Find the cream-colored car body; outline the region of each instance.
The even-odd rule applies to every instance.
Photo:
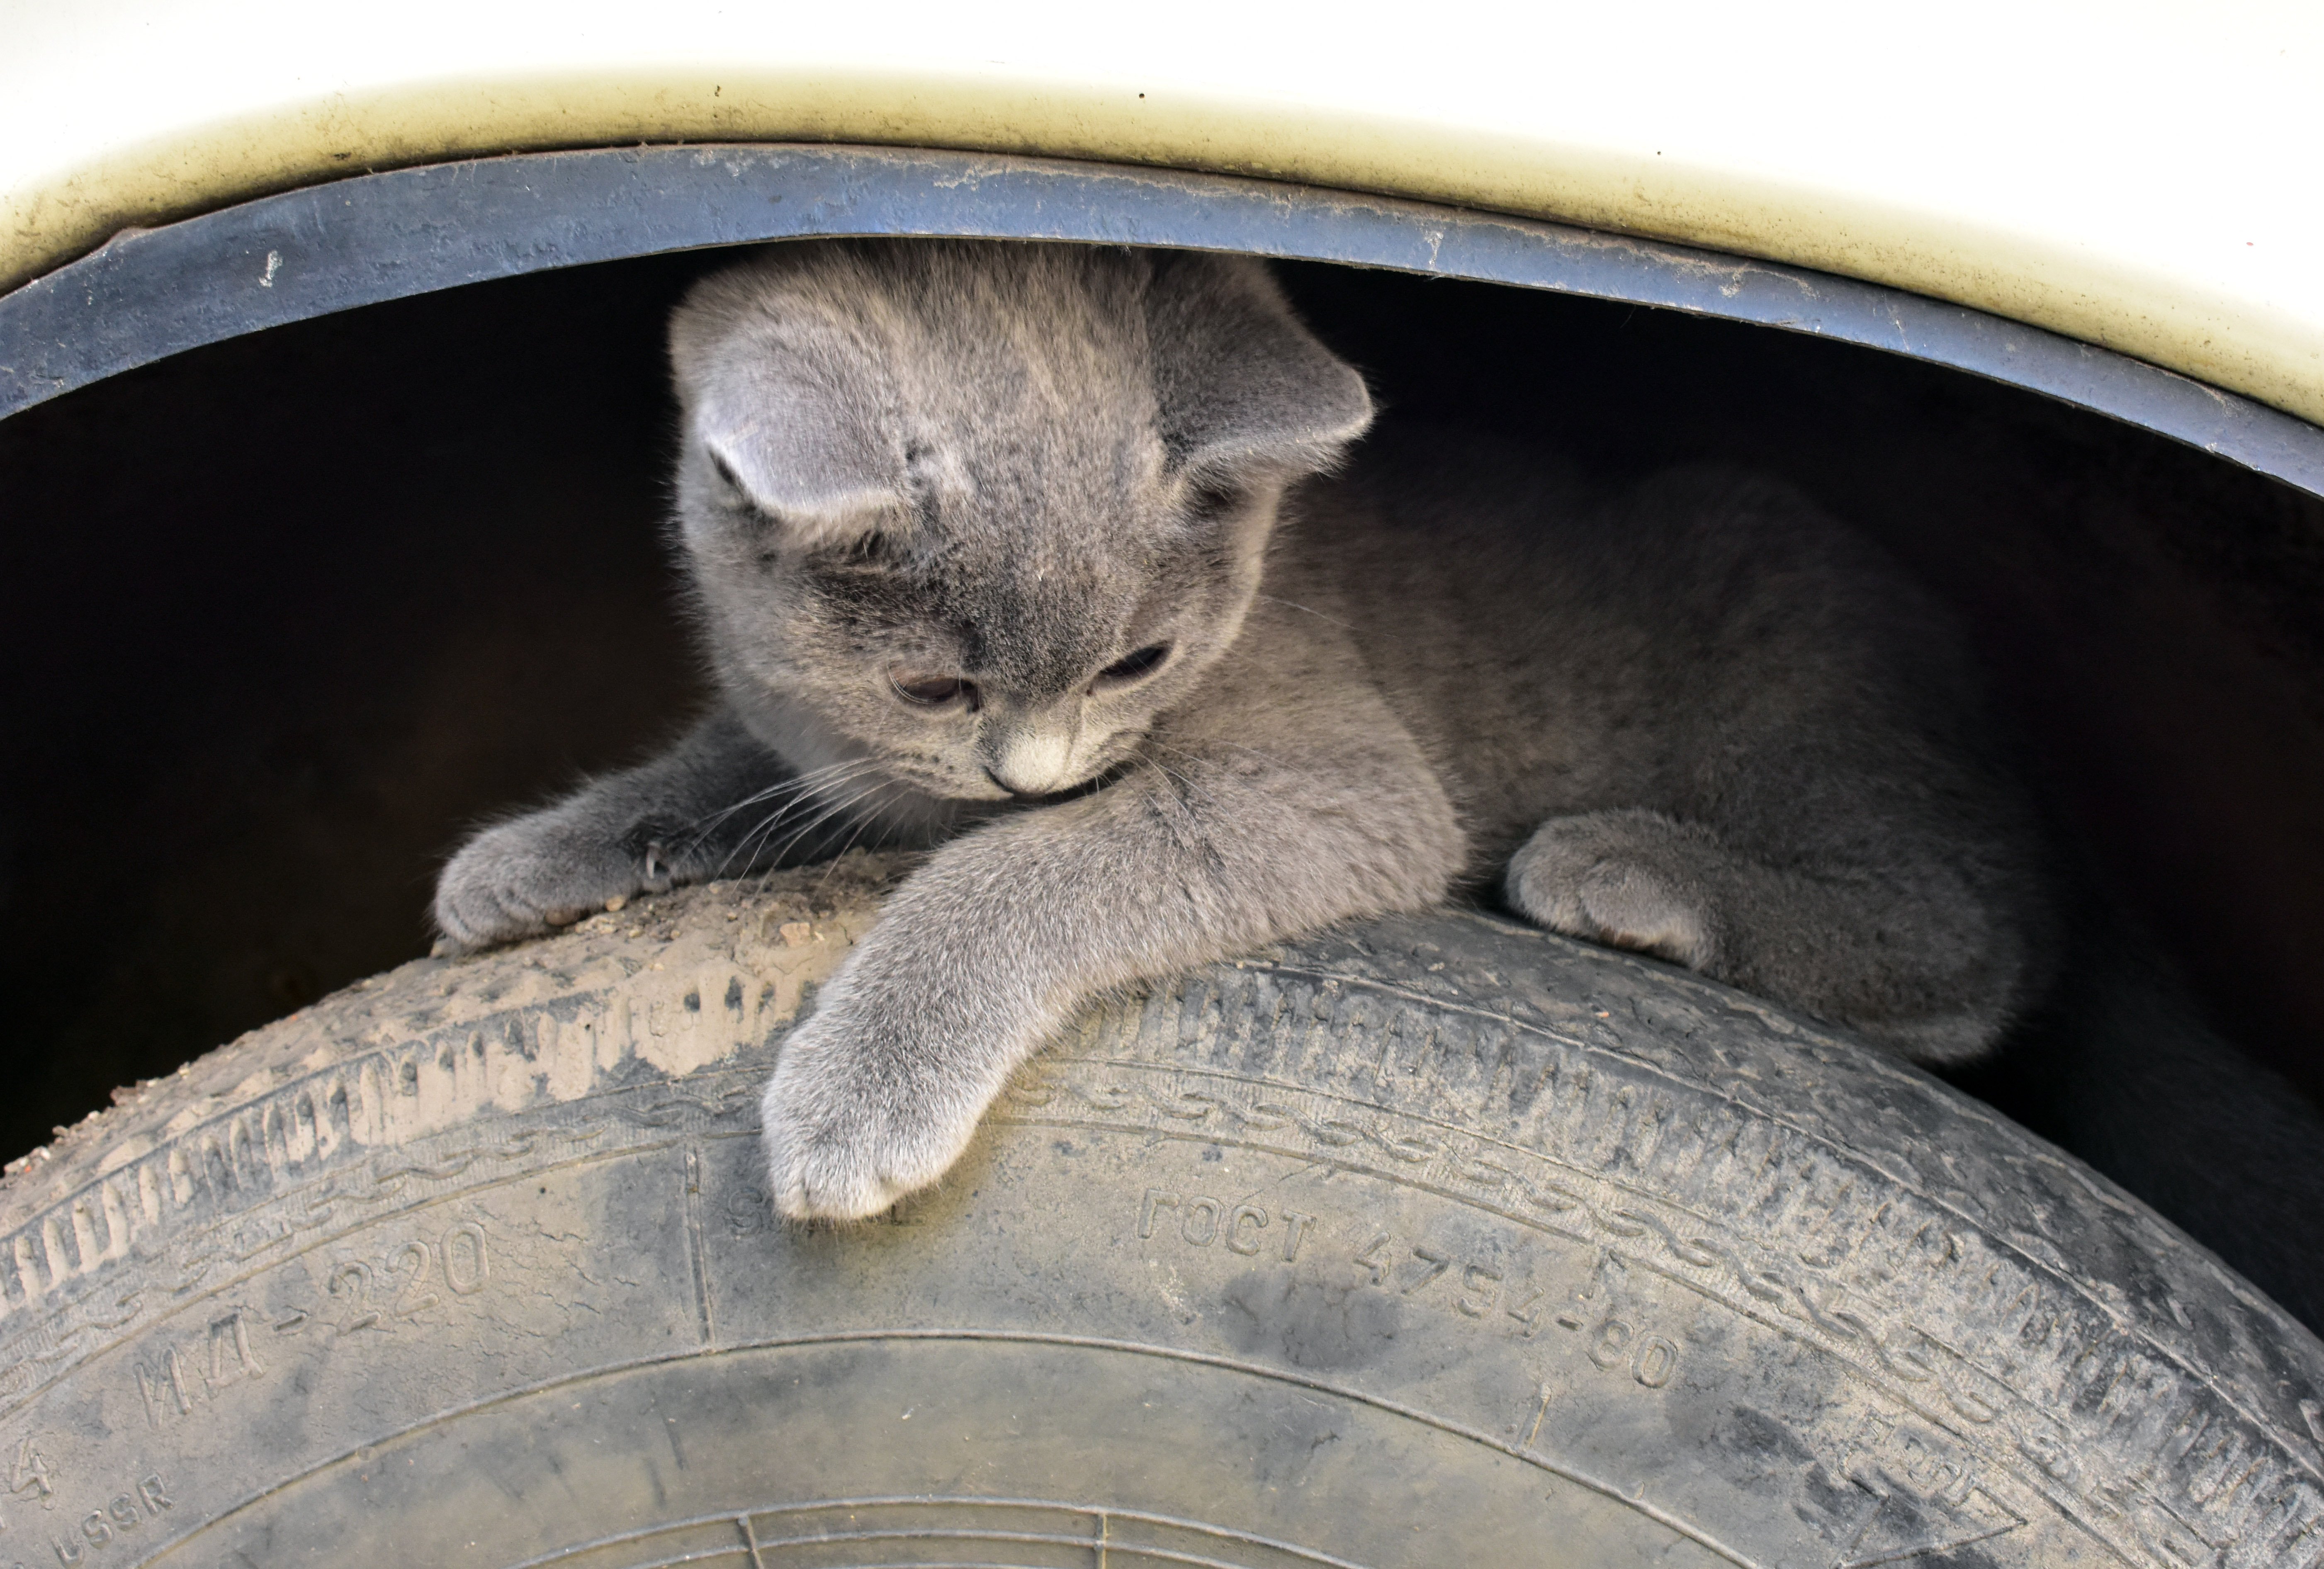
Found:
[[[1047,4],[725,4],[410,0],[392,7],[217,0],[0,0],[0,284],[21,282],[92,248],[112,234],[351,172],[519,149],[669,142],[821,140],[1012,151],[1275,176],[1592,225],[1824,269],[1977,307],[2123,351],[2305,417],[2324,421],[2324,9],[2313,0],[2070,4],[2059,0],[1968,0],[1943,8],[1803,3],[1321,5],[1207,0],[1148,7]]]

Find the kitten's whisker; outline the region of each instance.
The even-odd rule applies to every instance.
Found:
[[[816,790],[840,780],[835,776],[861,772],[876,765],[872,759],[846,761],[801,773],[773,784],[700,819],[691,826],[705,835],[737,812],[778,796]]]
[[[714,878],[723,874],[736,854],[741,854],[757,835],[795,804],[798,798],[794,796],[791,800],[786,801],[733,843],[712,874]],[[706,831],[695,836],[691,843],[694,847],[699,849],[707,845],[715,835]]]
[[[827,777],[816,780],[812,785],[796,791],[784,804],[745,834],[724,859],[715,875],[723,874],[737,855],[745,855],[743,865],[746,870],[757,859],[752,846],[772,834],[800,806],[820,805],[821,792],[850,783],[875,767],[871,761],[865,760],[816,771]]]
[[[779,796],[789,798],[777,810],[778,814],[797,799],[802,789],[796,782],[787,781],[785,785],[761,791],[698,822],[687,835],[685,842],[687,850],[705,854],[719,835],[717,831],[735,812]],[[722,873],[739,848],[749,842],[752,834],[746,832],[732,845],[713,875]]]
[[[796,775],[780,780],[696,820],[692,826],[707,829],[715,826],[738,812],[773,798],[813,787],[816,775],[825,771],[818,769],[814,774]]]
[[[1266,594],[1254,596],[1261,601],[1300,611],[1351,631],[1356,630],[1351,623],[1302,605]]]
[[[723,808],[697,818],[690,826],[706,829],[715,827],[738,812],[778,796],[795,792],[807,787],[807,781],[798,776],[779,781],[733,802]]]
[[[735,842],[713,874],[714,878],[724,875],[738,856],[742,857],[746,870],[754,859],[753,844],[763,835],[771,832],[803,799],[813,799],[812,794],[803,793],[794,797],[763,817]]]
[[[752,846],[770,835],[795,811],[802,807],[820,804],[820,798],[814,790],[798,793],[756,825],[742,837],[720,864],[717,874],[723,874],[739,854],[743,857],[743,868],[746,872],[757,858]]]
[[[815,886],[819,891],[827,882],[838,860],[846,854],[874,819],[870,814],[860,817],[853,830],[846,840],[829,860],[825,872]],[[891,788],[899,782],[891,780],[874,789],[876,795],[881,789]]]
[[[772,862],[765,876],[770,877],[790,863],[786,860],[791,849],[807,835],[884,789],[884,785],[874,785],[832,807],[804,825],[771,852]],[[812,861],[813,856],[804,858]]]
[[[1214,795],[1182,771],[1175,770],[1158,758],[1148,757],[1143,760],[1164,777],[1185,791],[1199,797],[1213,806],[1220,805]]]
[[[844,800],[834,803],[799,827],[771,853],[779,867],[783,856],[806,835],[841,813],[849,809],[885,787],[887,781],[881,781],[859,790]]]
[[[1200,784],[1192,772],[1183,765],[1174,768],[1157,757],[1148,759],[1167,776],[1175,780],[1185,788],[1216,802],[1210,791]],[[1206,761],[1200,754],[1159,743],[1151,743],[1160,751],[1195,763]]]

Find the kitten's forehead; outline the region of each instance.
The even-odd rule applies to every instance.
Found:
[[[1004,690],[1037,699],[1056,696],[1086,682],[1094,670],[1124,652],[1124,640],[1142,635],[1141,614],[1164,587],[1150,558],[1139,552],[1059,549],[1012,550],[996,541],[951,557],[926,579],[930,609],[956,637],[964,667]]]

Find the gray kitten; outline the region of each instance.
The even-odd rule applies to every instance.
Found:
[[[864,1217],[940,1177],[1011,1071],[1094,995],[1345,918],[1424,907],[1498,874],[1517,908],[1551,929],[1662,955],[1929,1063],[1958,1063],[1984,1050],[2039,988],[2044,909],[2025,807],[1981,748],[1976,688],[1954,630],[1877,551],[1783,486],[1726,470],[1682,470],[1621,494],[1598,494],[1538,455],[1436,433],[1375,442],[1335,473],[1374,413],[1362,379],[1303,328],[1263,265],[1245,258],[1002,243],[866,242],[776,246],[698,285],[674,317],[670,348],[685,413],[677,519],[724,706],[663,756],[474,838],[444,871],[435,912],[448,938],[471,947],[543,931],[620,895],[832,854],[858,834],[936,846],[788,1041],[763,1104],[775,1203],[790,1216]]]

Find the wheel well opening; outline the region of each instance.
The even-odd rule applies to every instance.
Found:
[[[0,492],[11,499],[1,625],[18,741],[0,778],[0,974],[13,1002],[18,1092],[0,1112],[0,1149],[15,1155],[102,1103],[112,1086],[152,1076],[343,984],[423,952],[432,872],[466,827],[647,752],[706,699],[659,534],[672,428],[660,329],[671,303],[716,252],[613,261],[372,305],[203,347],[88,386],[0,423]],[[1778,473],[1877,538],[1963,614],[1990,674],[1997,706],[2080,848],[2192,981],[2221,1032],[2324,1103],[2324,826],[2323,500],[2155,435],[2008,386],[1858,346],[1620,302],[1301,261],[1279,271],[1310,322],[1370,378],[1389,419],[1466,422],[1558,448],[1609,475],[1718,457]],[[1969,1084],[2039,1128],[2039,1094],[1998,1071]]]

